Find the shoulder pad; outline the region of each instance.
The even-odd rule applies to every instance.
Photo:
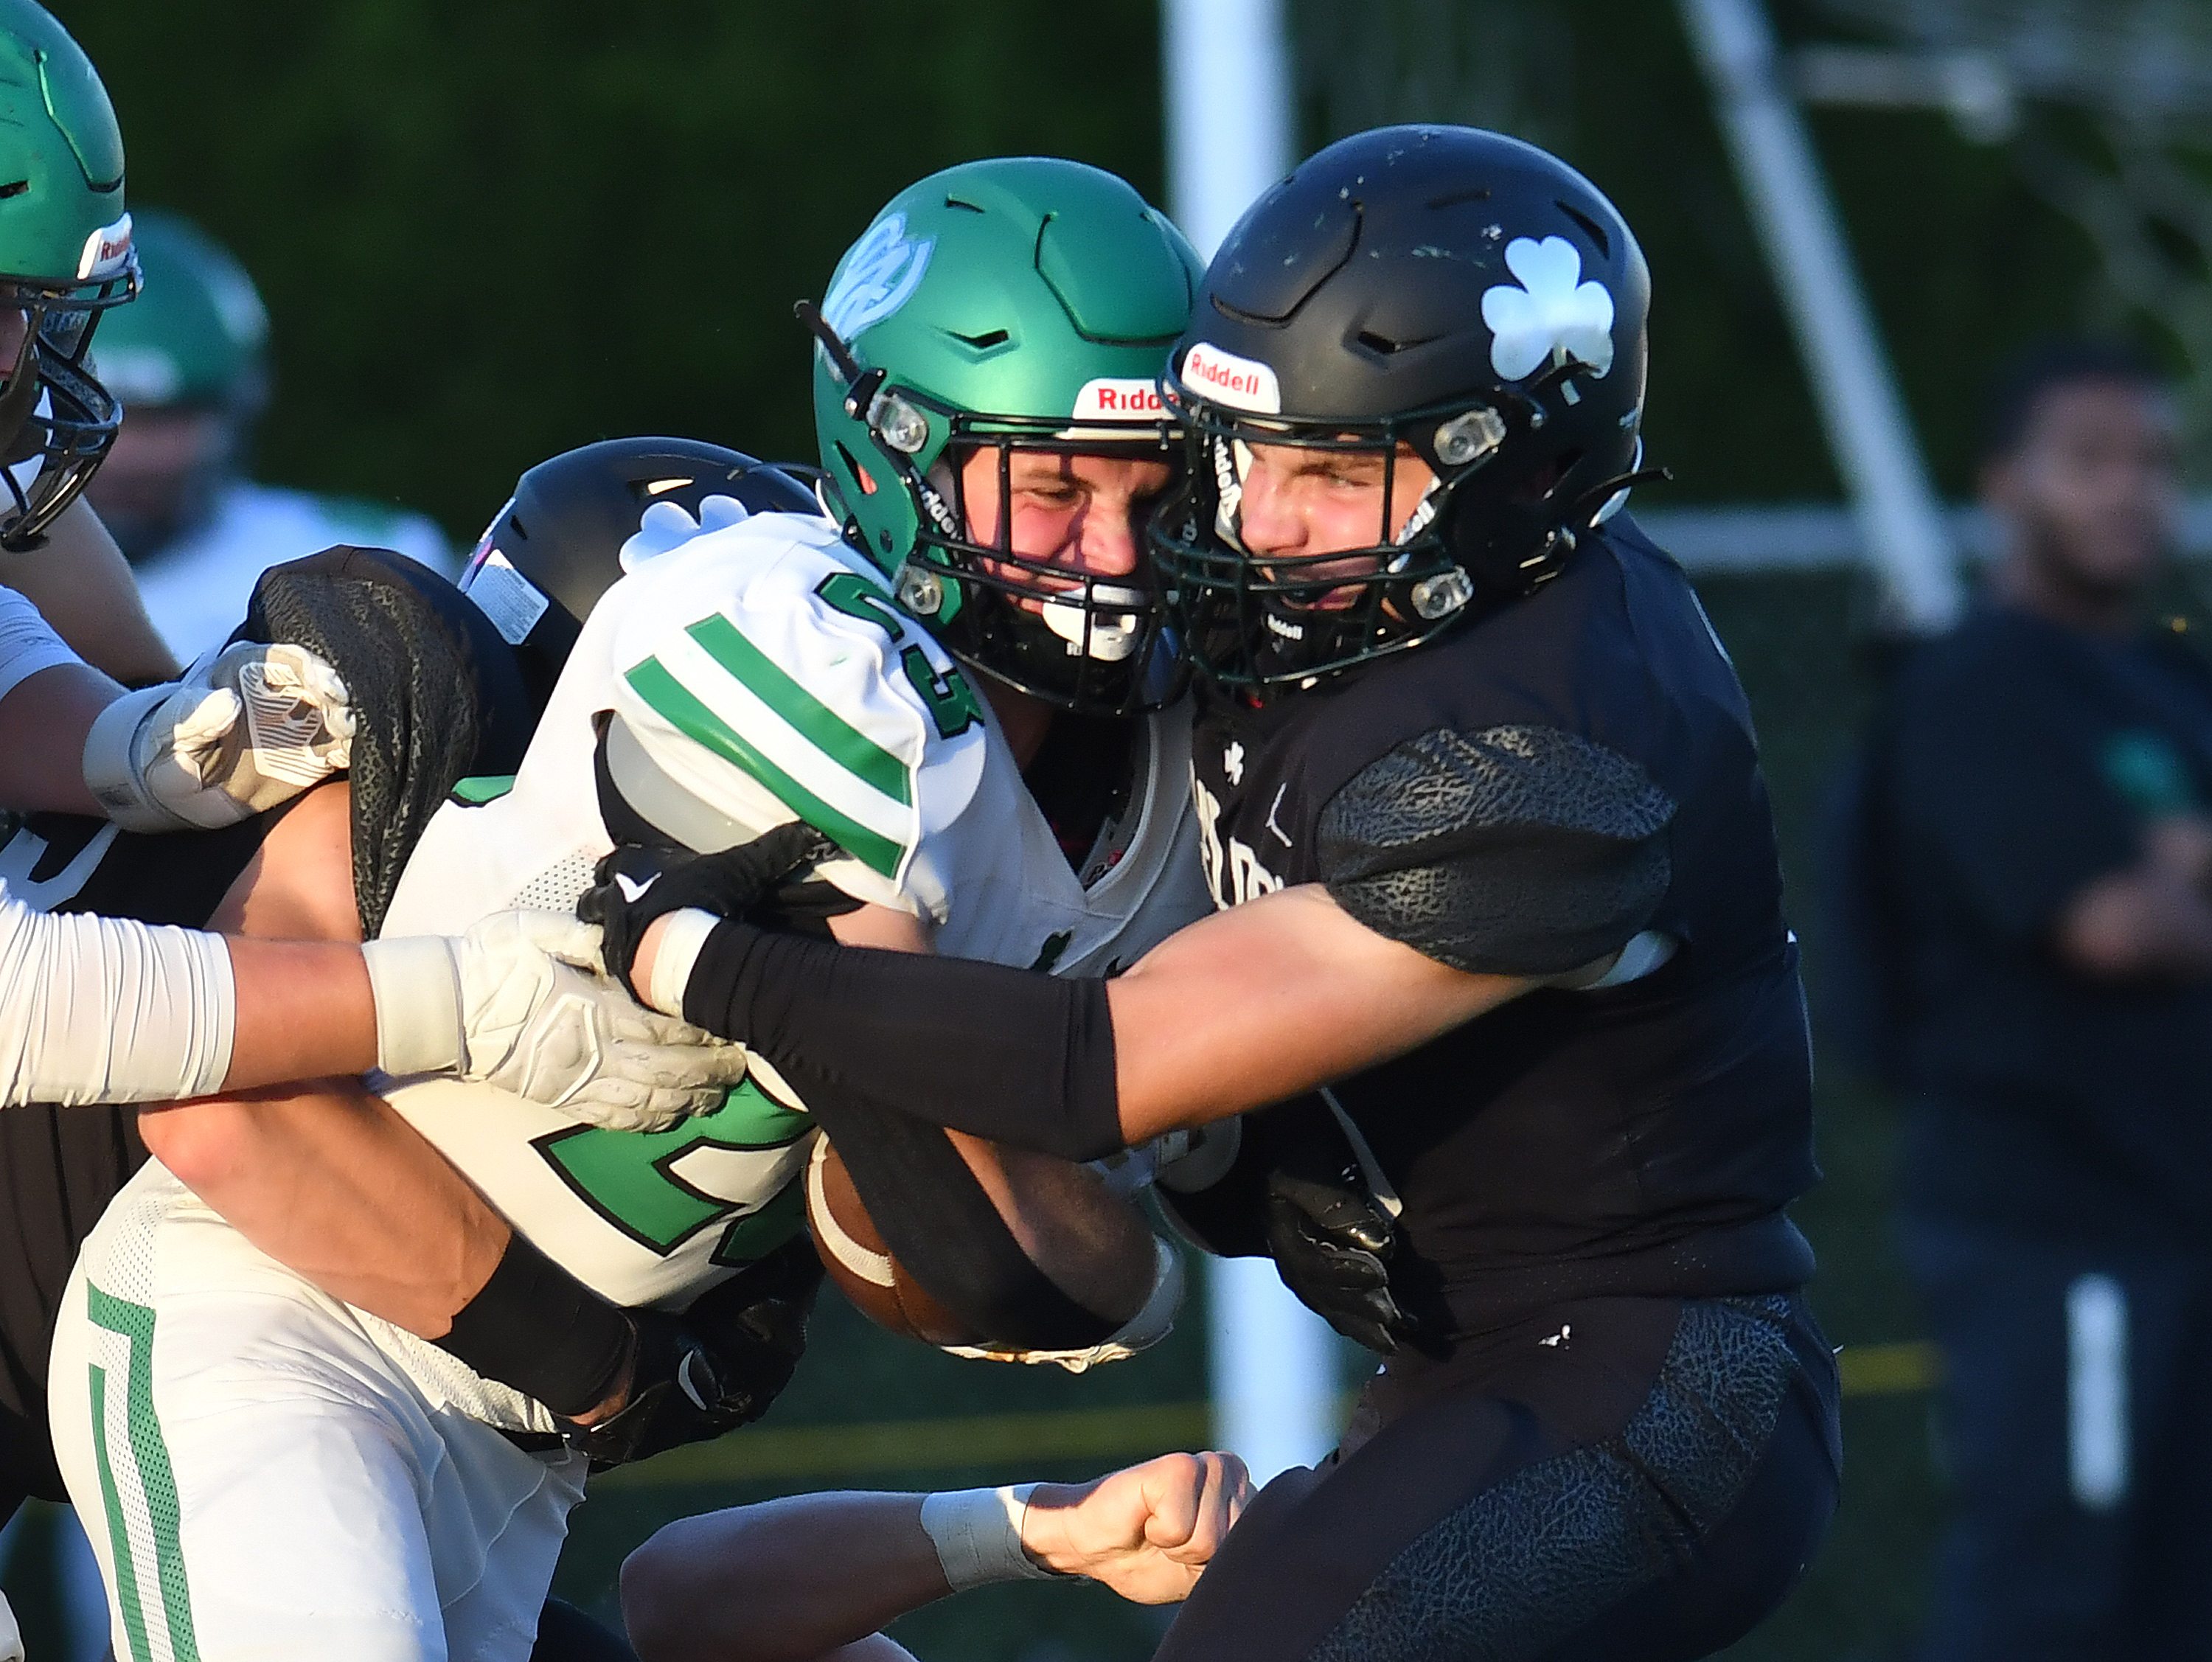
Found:
[[[1402,742],[1352,777],[1325,804],[1318,824],[1317,859],[1328,892],[1359,922],[1455,968],[1486,973],[1532,975],[1565,972],[1619,948],[1646,925],[1672,879],[1665,833],[1676,806],[1630,757],[1560,728],[1518,725],[1491,728],[1470,735],[1440,728]]]
[[[987,730],[979,698],[943,649],[895,605],[878,574],[845,556],[835,527],[799,515],[765,514],[701,534],[652,559],[609,594],[624,606],[614,641],[615,710],[661,770],[708,806],[754,835],[798,817],[828,835],[848,856],[821,873],[855,898],[942,918],[946,900],[926,845],[965,807],[981,779]]]

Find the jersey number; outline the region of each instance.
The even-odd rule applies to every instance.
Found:
[[[910,683],[927,705],[940,738],[950,739],[965,731],[981,719],[981,709],[973,689],[957,667],[948,667],[941,676],[934,671],[921,647],[908,646],[902,654],[902,661]]]
[[[939,737],[948,740],[963,733],[982,718],[980,705],[972,687],[956,667],[938,674],[921,645],[912,643],[902,649],[900,661],[910,683],[928,708]],[[905,620],[890,598],[858,573],[841,572],[825,578],[814,591],[825,603],[842,614],[880,626],[894,643],[903,636]]]
[[[759,1191],[792,1157],[787,1152],[812,1128],[811,1117],[781,1105],[748,1079],[730,1092],[720,1109],[659,1133],[629,1133],[583,1125],[534,1138],[533,1145],[574,1193],[612,1227],[663,1257],[703,1229],[728,1221],[712,1256],[717,1264],[738,1264],[759,1257],[793,1233],[803,1218],[803,1189],[796,1181],[783,1181],[764,1199]]]

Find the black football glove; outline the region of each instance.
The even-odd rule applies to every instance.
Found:
[[[594,872],[595,884],[578,900],[577,915],[603,928],[602,956],[608,971],[637,996],[630,975],[642,936],[653,920],[680,909],[696,908],[722,917],[740,918],[775,895],[794,870],[832,856],[836,845],[802,821],[775,828],[752,842],[714,854],[697,855],[681,849],[631,844],[618,847],[600,861]]]
[[[1266,1178],[1267,1232],[1269,1247],[1283,1281],[1298,1298],[1341,1334],[1374,1351],[1391,1355],[1412,1327],[1391,1293],[1388,1264],[1395,1245],[1395,1221],[1375,1197],[1355,1162],[1338,1171],[1317,1175],[1277,1167]]]
[[[623,1409],[592,1427],[568,1426],[568,1440],[589,1456],[595,1469],[641,1460],[684,1444],[712,1440],[762,1416],[788,1382],[805,1348],[806,1322],[823,1271],[809,1238],[803,1233],[698,1299],[679,1316],[645,1309],[630,1312],[639,1337],[627,1403]]]

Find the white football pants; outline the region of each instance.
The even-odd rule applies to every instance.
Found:
[[[51,1415],[61,1467],[100,1563],[118,1662],[525,1662],[586,1463],[571,1452],[527,1452],[462,1409],[518,1397],[322,1293],[258,1251],[154,1161],[120,1193],[86,1244],[69,1286],[52,1351]]]

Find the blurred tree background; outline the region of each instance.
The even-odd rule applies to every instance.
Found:
[[[262,442],[262,472],[277,482],[405,502],[472,534],[523,466],[572,443],[629,430],[681,430],[774,455],[810,447],[793,298],[819,295],[835,259],[884,198],[927,169],[981,155],[1034,149],[1071,155],[1121,172],[1156,200],[1164,186],[1153,0],[1104,0],[1048,21],[1017,0],[922,1],[890,11],[675,0],[639,9],[561,0],[440,6],[428,0],[55,0],[108,81],[127,137],[131,200],[185,210],[237,250],[262,286],[274,319],[278,388]],[[1838,490],[1787,334],[1670,6],[1616,0],[1292,0],[1308,143],[1387,119],[1458,119],[1506,127],[1557,148],[1614,198],[1642,236],[1656,276],[1651,453],[1676,468],[1682,502],[1834,496]],[[2090,255],[2079,234],[2015,180],[2002,152],[1964,143],[1941,116],[1836,113],[1815,123],[1863,269],[1941,480],[1966,488],[1975,396],[1990,362],[2024,333],[2069,321],[2083,307]],[[1837,33],[1806,2],[1781,9],[1784,26]]]
[[[685,432],[775,457],[808,454],[805,338],[789,317],[886,197],[929,168],[991,152],[1048,150],[1115,168],[1157,200],[1163,178],[1156,0],[1102,0],[1064,12],[1006,0],[810,8],[699,0],[618,8],[579,0],[52,1],[101,68],[124,123],[131,202],[184,210],[234,247],[262,285],[274,320],[277,385],[258,460],[269,480],[408,504],[471,539],[524,466],[570,445],[627,431]],[[1651,505],[1839,496],[1813,405],[1672,8],[1646,0],[1285,0],[1297,36],[1303,134],[1309,145],[1382,119],[1450,119],[1504,127],[1559,149],[1613,197],[1639,233],[1655,274],[1650,452],[1679,482]],[[2100,314],[2094,254],[2080,232],[2023,185],[2002,149],[1967,142],[1939,114],[1818,114],[1814,131],[1938,483],[1953,497],[1969,492],[1978,399],[1989,368],[2022,338]],[[1938,1508],[1924,1394],[1856,1397],[1849,1406],[1847,1503],[1827,1553],[1793,1606],[1738,1654],[1808,1661],[1900,1654],[1914,1621]],[[1807,917],[1816,795],[1865,699],[1852,581],[1844,575],[1733,578],[1702,585],[1758,709],[1799,917]],[[1194,1426],[1205,1382],[1200,1312],[1146,1359],[1082,1379],[957,1363],[892,1342],[835,1308],[773,1428],[974,1415],[1167,1408],[1162,1428]],[[1823,1257],[1815,1301],[1837,1342],[1909,1341],[1920,1330],[1885,1235],[1890,1121],[1884,1105],[1823,1079],[1820,1131],[1828,1182],[1802,1209]],[[1027,1586],[977,1595],[918,1619],[906,1636],[929,1662],[1044,1662],[1143,1656],[1160,1621],[1103,1597]],[[619,1555],[667,1516],[809,1484],[790,1475],[654,1483],[651,1467],[586,1504],[562,1574],[564,1592],[606,1612]],[[1053,1460],[867,1464],[860,1482],[933,1486],[1100,1470],[1101,1452],[1066,1442]],[[1785,36],[1837,38],[1839,26],[1808,0],[1774,6]]]

